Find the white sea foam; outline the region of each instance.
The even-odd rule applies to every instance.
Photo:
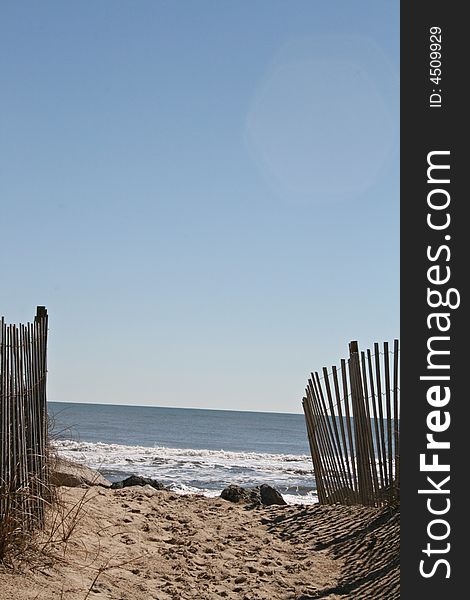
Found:
[[[283,497],[288,504],[295,505],[309,505],[313,504],[318,503],[318,497],[316,492],[311,491],[306,494],[301,495],[297,494],[288,494],[284,493]]]
[[[278,454],[247,452],[235,452],[219,450],[181,448],[173,448],[157,446],[150,447],[142,446],[134,446],[115,444],[109,444],[101,442],[83,442],[72,440],[56,440],[54,443],[59,451],[77,452],[86,453],[91,452],[100,454],[104,458],[111,455],[115,456],[119,455],[126,458],[133,458],[153,456],[171,457],[189,457],[222,458],[228,460],[262,460],[270,462],[302,462],[309,461],[310,457],[306,455]]]
[[[60,440],[55,442],[55,447],[61,455],[95,466],[109,466],[113,467],[135,465],[158,467],[166,468],[176,464],[196,467],[235,469],[239,467],[243,469],[260,468],[266,471],[290,473],[300,475],[307,475],[311,473],[311,467],[310,458],[305,455],[293,455],[245,452],[235,452],[220,450],[182,448],[131,446],[115,444],[81,442],[70,440]]]
[[[203,449],[135,446],[70,440],[56,440],[55,445],[59,455],[101,470],[105,475],[115,480],[121,479],[131,473],[159,479],[177,493],[201,493],[207,496],[217,496],[225,486],[231,483],[248,486],[268,483],[277,487],[290,504],[301,503],[310,504],[316,501],[310,456],[305,455],[277,454]]]

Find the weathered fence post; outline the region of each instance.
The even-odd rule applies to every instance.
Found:
[[[370,504],[372,497],[372,479],[370,465],[369,445],[367,437],[367,417],[364,402],[364,395],[362,386],[358,344],[356,340],[349,343],[349,363],[351,387],[354,429],[357,455],[358,489],[359,496],[362,504]]]

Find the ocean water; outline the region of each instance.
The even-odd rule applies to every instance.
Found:
[[[229,484],[252,486],[267,483],[277,488],[289,503],[314,503],[317,499],[305,423],[303,415],[212,410],[48,402],[48,411],[53,423],[52,434],[58,454],[97,469],[112,481],[118,481],[132,474],[155,478],[179,493],[201,493],[208,496],[216,496]]]

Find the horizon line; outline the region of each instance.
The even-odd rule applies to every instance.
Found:
[[[292,412],[278,411],[241,409],[204,407],[178,406],[165,406],[159,405],[137,404],[123,404],[125,403],[114,404],[110,402],[79,402],[67,400],[47,400],[48,403],[82,404],[104,406],[125,406],[130,407],[153,408],[164,408],[188,410],[203,410],[214,411],[239,412],[269,414],[303,415],[303,412]]]

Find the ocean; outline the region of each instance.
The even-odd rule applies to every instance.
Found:
[[[48,410],[52,423],[51,436],[60,455],[99,470],[109,480],[118,481],[132,474],[155,478],[178,493],[201,493],[207,496],[216,496],[230,483],[249,487],[266,483],[276,487],[290,504],[310,504],[316,502],[317,498],[304,417],[296,414],[110,405],[75,403],[48,402]]]

